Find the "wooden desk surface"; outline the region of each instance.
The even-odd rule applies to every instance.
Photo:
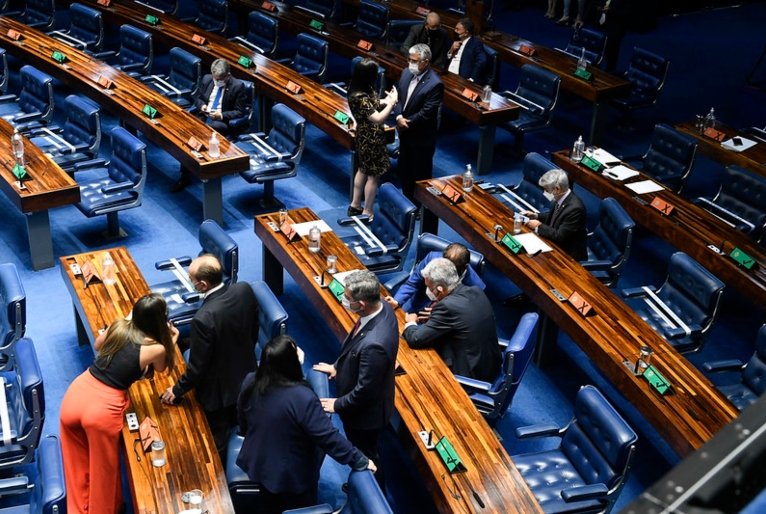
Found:
[[[698,142],[698,151],[703,155],[720,163],[725,166],[735,164],[766,178],[766,143],[727,125],[717,122],[715,128],[727,135],[725,140],[738,136],[757,141],[756,145],[742,152],[736,152],[722,148],[721,143],[699,133],[695,127],[695,121],[689,121],[674,126],[680,131],[695,138]]]
[[[644,205],[635,200],[636,193],[626,187],[625,182],[634,182],[650,179],[645,175],[641,174],[624,182],[617,181],[596,173],[570,160],[568,149],[553,153],[552,161],[566,171],[573,181],[601,198],[612,197],[618,201],[633,220],[689,255],[729,286],[735,288],[761,308],[766,308],[766,251],[749,236],[735,229],[707,211],[667,189],[642,196],[649,203],[657,196],[676,208],[668,217],[648,205]],[[759,269],[751,272],[739,266],[734,260],[710,250],[707,245],[713,245],[729,254],[736,246],[759,263]]]
[[[0,44],[9,53],[53,76],[78,92],[87,96],[135,129],[140,131],[149,139],[172,155],[186,168],[201,179],[217,178],[249,169],[248,155],[223,137],[219,137],[221,148],[221,157],[211,160],[205,151],[201,160],[195,157],[186,143],[192,135],[203,142],[208,141],[213,131],[209,126],[169,100],[138,81],[90,56],[21,23],[6,17],[0,17]],[[141,110],[147,103],[159,111],[161,116],[151,121]],[[107,92],[97,82],[101,75],[113,81],[113,87]],[[61,51],[68,60],[62,65],[50,58],[53,51]],[[22,34],[22,38],[17,42],[6,36],[10,28]]]
[[[679,455],[684,456],[698,448],[738,414],[737,409],[691,364],[679,354],[609,289],[582,268],[580,264],[548,242],[555,250],[531,258],[527,255],[514,255],[504,246],[494,242],[492,235],[487,235],[496,223],[512,228],[512,211],[493,196],[478,188],[466,195],[466,201],[451,206],[444,197],[436,197],[425,189],[431,183],[441,190],[446,182],[460,191],[461,185],[459,177],[418,182],[415,196],[429,210],[450,226],[524,291],[545,314],[575,341],[613,384],[645,417]],[[672,385],[674,393],[663,397],[656,396],[646,380],[636,377],[622,362],[627,359],[634,362],[641,346],[650,346],[653,350],[652,363]],[[567,302],[559,302],[550,291],[553,287],[568,297],[576,290],[593,308],[594,313],[584,318]]]
[[[408,373],[396,377],[396,408],[403,421],[402,437],[440,512],[495,512],[499,513],[516,512],[533,513],[542,511],[506,452],[436,352],[432,349],[411,350],[405,341],[400,341],[398,360]],[[277,220],[276,215],[255,216],[255,233],[262,241],[265,249],[282,264],[330,327],[340,342],[352,328],[356,320],[326,289],[321,289],[312,277],[324,270],[327,254],[338,255],[337,268],[339,273],[364,267],[334,232],[322,233],[321,253],[313,254],[308,251],[306,238],[287,245],[284,235],[272,231],[266,223]],[[447,469],[436,452],[425,450],[417,431],[433,429],[439,436],[446,436],[467,468],[466,472],[441,479]],[[289,211],[290,220],[297,223],[319,219],[309,208]],[[477,492],[486,506],[483,510],[475,501],[467,484]],[[404,314],[400,309],[397,313],[401,329],[404,324]],[[456,490],[461,498],[455,499],[448,489]]]
[[[205,506],[211,513],[234,513],[225,475],[204,414],[192,391],[187,393],[182,404],[178,406],[161,405],[159,401],[160,394],[183,374],[186,366],[180,353],[176,347],[176,369],[171,373],[156,373],[154,378],[136,381],[129,390],[130,402],[128,412],[135,411],[140,423],[147,415],[158,424],[166,449],[167,465],[157,468],[152,466],[149,454],[141,455],[141,462],[136,461],[136,452],[143,454],[139,446],[134,447],[134,441],[139,437],[137,432],[130,433],[125,423],[122,432],[123,450],[133,497],[135,512],[141,514],[173,514],[188,508],[180,499],[183,492],[198,489],[203,490]],[[101,250],[61,258],[61,272],[75,307],[88,329],[88,335],[92,345],[100,330],[115,320],[127,316],[136,301],[151,291],[125,246],[108,249],[117,267],[117,283],[109,286],[99,283],[89,285],[85,290],[81,278],[74,276],[68,264],[74,262],[81,265],[88,259],[100,270],[105,251]]]

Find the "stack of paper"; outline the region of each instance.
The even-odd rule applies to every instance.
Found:
[[[741,145],[735,145],[734,142],[735,137],[721,143],[721,145],[723,148],[737,152],[741,152],[746,150],[750,148],[756,144],[756,142],[742,137],[735,138],[741,141]]]
[[[321,232],[325,232],[332,231],[331,227],[327,223],[322,220],[318,220],[316,221],[312,221],[301,223],[296,224],[292,224],[292,228],[297,232],[299,236],[304,237],[308,235],[310,230],[313,226],[317,226]]]
[[[643,194],[661,191],[665,188],[663,186],[651,180],[643,180],[645,181],[634,182],[636,183],[627,184],[627,187],[634,191],[635,193],[639,194]]]
[[[535,234],[531,232],[512,236],[522,244],[526,252],[533,254],[541,252],[549,252],[553,249]]]
[[[619,181],[623,181],[629,178],[634,177],[639,175],[639,172],[631,168],[627,167],[623,165],[618,165],[613,167],[604,169],[602,173],[604,175]]]
[[[597,148],[599,149],[594,150],[592,157],[600,163],[607,167],[616,165],[620,163],[620,159],[613,155],[608,152],[602,148]]]

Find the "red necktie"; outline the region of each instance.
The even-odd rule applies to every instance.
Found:
[[[352,330],[351,334],[351,338],[355,337],[357,334],[361,326],[361,318],[359,318],[355,324]]]

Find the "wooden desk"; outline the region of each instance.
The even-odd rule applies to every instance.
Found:
[[[650,203],[656,196],[676,207],[670,216],[665,216],[651,206],[639,203],[634,192],[626,187],[625,182],[635,182],[650,179],[642,173],[637,177],[621,182],[593,172],[581,165],[570,161],[568,149],[553,153],[552,161],[568,173],[571,181],[578,184],[601,198],[612,197],[618,201],[632,219],[690,256],[729,286],[735,288],[762,309],[766,307],[766,251],[749,236],[737,230],[707,211],[667,189],[640,196]],[[733,259],[721,255],[710,249],[711,244],[729,254],[736,246],[757,261],[760,268],[751,272],[739,266]]]
[[[758,141],[756,145],[743,152],[736,152],[722,148],[721,143],[699,133],[695,127],[694,120],[676,125],[676,129],[693,137],[698,141],[698,149],[701,154],[720,163],[725,166],[735,164],[766,178],[766,143],[727,125],[717,122],[715,128],[727,135],[725,141],[736,136]]]
[[[467,201],[452,205],[443,197],[436,197],[425,189],[431,183],[441,190],[446,182],[460,191],[461,182],[459,177],[418,182],[414,196],[428,209],[423,216],[438,216],[498,268],[528,295],[547,317],[570,336],[614,385],[656,429],[679,455],[684,456],[698,448],[722,427],[737,416],[738,411],[707,379],[646,324],[639,316],[573,259],[550,243],[554,250],[531,258],[527,255],[514,255],[504,246],[493,241],[492,235],[486,235],[496,223],[512,228],[512,211],[491,195],[478,188],[465,195]],[[652,364],[672,383],[674,393],[660,398],[643,378],[637,378],[622,362],[627,359],[634,362],[642,345],[653,348]],[[593,306],[593,313],[585,318],[567,302],[559,302],[550,291],[553,287],[568,297],[576,291]]]
[[[146,137],[177,159],[181,165],[203,181],[203,219],[211,218],[223,225],[221,177],[249,169],[249,156],[223,137],[219,137],[221,156],[212,160],[205,151],[200,159],[196,157],[186,143],[193,136],[206,143],[213,132],[212,128],[166,98],[129,76],[63,43],[10,18],[0,16],[0,45],[13,55],[58,79],[71,88],[87,96],[119,118],[135,130],[141,131]],[[160,117],[150,120],[141,110],[147,103],[158,110]],[[53,51],[60,51],[68,58],[63,65],[50,58]],[[113,81],[112,89],[106,90],[97,83],[101,75]],[[10,28],[22,34],[22,39],[14,41],[6,35]]]
[[[401,340],[397,359],[408,373],[396,377],[396,407],[403,423],[399,434],[429,489],[440,512],[449,513],[482,512],[509,512],[542,513],[541,509],[508,455],[434,349],[412,350]],[[321,236],[322,251],[316,254],[309,253],[306,239],[287,244],[283,234],[273,232],[266,223],[277,220],[274,215],[255,216],[255,234],[263,243],[263,277],[277,295],[282,293],[283,267],[288,271],[311,303],[320,313],[340,342],[345,337],[357,321],[326,289],[321,289],[313,278],[325,268],[326,256],[331,253],[338,256],[337,269],[342,272],[364,267],[334,232],[326,232]],[[447,470],[435,451],[426,451],[417,432],[431,429],[441,436],[446,436],[467,468],[466,472],[442,479]],[[304,222],[319,219],[309,208],[302,208],[288,212],[292,222]],[[478,493],[487,508],[481,508],[474,499],[468,484]],[[404,324],[404,314],[400,309],[397,313],[401,329]],[[449,489],[455,490],[460,497],[455,499]]]
[[[9,143],[5,144],[2,156],[3,164],[0,168],[0,188],[21,213],[25,214],[32,267],[34,272],[54,266],[54,258],[50,224],[48,210],[55,207],[74,204],[80,201],[80,189],[71,177],[26,138],[24,138],[25,160],[25,169],[33,179],[23,182],[24,189],[20,189],[16,178],[12,171],[16,161]],[[14,131],[10,124],[0,118],[0,139],[10,143]]]
[[[147,415],[157,423],[166,446],[167,465],[159,468],[152,467],[149,455],[142,455],[140,463],[135,459],[134,442],[138,436],[137,432],[130,432],[125,424],[122,430],[123,454],[128,473],[135,512],[142,514],[162,514],[179,512],[190,507],[181,501],[181,493],[200,488],[204,494],[205,507],[212,513],[234,513],[226,479],[205,415],[192,392],[186,394],[180,406],[161,405],[158,398],[163,391],[178,380],[185,370],[184,360],[176,347],[176,369],[171,373],[157,373],[154,378],[135,382],[129,390],[130,402],[128,412],[136,412],[140,423]],[[113,285],[91,284],[84,290],[81,278],[73,275],[69,264],[75,262],[80,265],[89,260],[100,270],[105,251],[95,251],[61,258],[61,270],[64,282],[71,295],[81,343],[89,342],[92,346],[100,330],[115,320],[127,316],[136,301],[151,291],[125,246],[107,249],[117,266],[117,283]],[[144,452],[135,447],[139,454]]]

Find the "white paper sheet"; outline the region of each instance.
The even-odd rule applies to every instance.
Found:
[[[604,169],[602,174],[608,177],[619,181],[623,181],[629,178],[631,178],[639,175],[639,172],[633,169],[627,167],[623,165],[618,165],[613,167]]]
[[[627,184],[627,187],[633,191],[638,194],[643,194],[661,191],[665,188],[663,186],[651,180],[643,180],[645,181],[634,182],[636,183]]]
[[[327,232],[332,231],[331,227],[327,223],[322,220],[316,220],[318,221],[313,221],[295,224],[292,224],[292,228],[297,232],[299,236],[303,237],[308,235],[310,230],[313,226],[317,226],[321,232]]]
[[[735,146],[733,142],[733,138],[722,142],[721,145],[724,148],[738,153],[746,150],[757,144],[756,141],[750,140],[743,137],[739,137],[742,143],[740,146]]]
[[[602,164],[607,165],[610,163],[620,162],[620,159],[613,155],[608,152],[602,148],[599,148],[594,150],[593,154],[593,158]]]
[[[532,232],[512,236],[520,242],[528,253],[532,254],[540,252],[549,252],[553,249],[545,243],[542,239]]]

